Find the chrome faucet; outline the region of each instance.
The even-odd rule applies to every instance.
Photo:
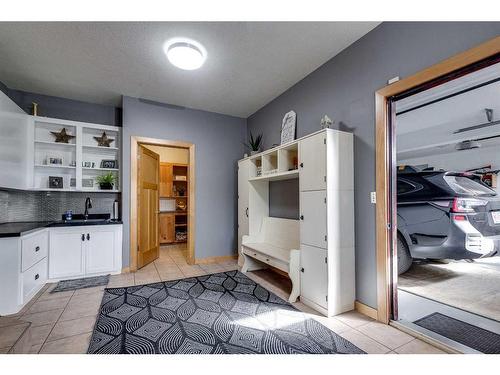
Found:
[[[92,202],[90,198],[91,197],[87,197],[85,201],[85,208],[84,215],[85,221],[88,220],[88,215],[89,217],[88,210],[88,209],[92,208]]]

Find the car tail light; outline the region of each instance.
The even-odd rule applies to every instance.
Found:
[[[488,202],[484,200],[472,198],[454,198],[452,208],[452,212],[457,213],[468,213],[473,212],[476,210],[473,208],[487,205]]]

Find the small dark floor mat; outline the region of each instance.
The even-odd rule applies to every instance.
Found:
[[[500,354],[500,335],[487,330],[439,313],[433,313],[414,322],[415,324],[468,347],[487,354]]]
[[[81,289],[107,285],[109,282],[110,275],[106,275],[102,276],[90,277],[85,278],[69,280],[65,280],[59,281],[56,287],[49,293],[61,292],[65,291]]]

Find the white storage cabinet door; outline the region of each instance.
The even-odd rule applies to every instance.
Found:
[[[328,283],[327,268],[327,264],[325,260],[327,256],[327,250],[301,244],[301,261],[301,298],[304,298],[312,302],[325,309],[327,308],[327,287]]]
[[[325,190],[321,191],[300,192],[300,242],[304,244],[323,248],[327,248],[327,209],[326,198],[327,194]]]
[[[91,230],[87,230],[86,237],[86,275],[114,271],[115,267],[115,232],[111,226],[109,229]]]
[[[299,141],[299,183],[300,191],[322,190],[326,189],[326,147],[325,140],[326,134],[322,132],[316,135],[311,136]]]
[[[85,270],[84,263],[85,233],[83,229],[77,230],[51,230],[50,235],[49,266],[49,278],[53,279],[57,279],[65,277],[71,277],[84,275]]]
[[[241,257],[240,253],[241,249],[241,241],[243,235],[248,235],[249,231],[249,186],[248,188],[249,182],[248,183],[249,173],[249,165],[250,161],[248,159],[239,162],[238,165],[238,249],[239,261]]]

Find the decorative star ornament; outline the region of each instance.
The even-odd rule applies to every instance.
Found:
[[[103,147],[110,147],[111,142],[112,142],[115,140],[113,139],[108,138],[105,132],[104,131],[101,137],[94,137],[94,139],[98,142],[98,146]]]
[[[55,142],[58,143],[69,143],[69,139],[70,140],[76,137],[75,136],[67,134],[65,128],[64,128],[59,132],[50,132],[56,137]]]

